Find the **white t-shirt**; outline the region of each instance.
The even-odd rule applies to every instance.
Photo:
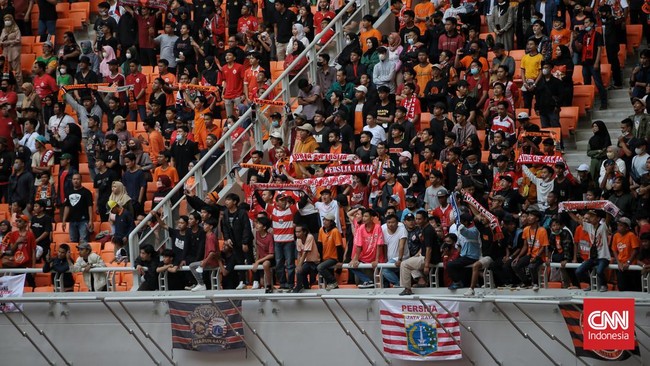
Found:
[[[399,243],[401,239],[407,239],[407,231],[403,223],[398,223],[398,227],[394,233],[390,233],[387,227],[387,223],[381,226],[385,244],[387,247],[387,259],[390,260],[392,259],[397,260],[399,257]],[[409,250],[405,246],[404,253],[402,260],[408,259],[409,255]]]
[[[372,133],[373,137],[371,140],[371,145],[372,145],[376,146],[379,142],[386,141],[387,137],[384,128],[379,125],[375,125],[377,126],[371,128],[370,126],[366,125],[363,127],[363,131],[367,131]]]
[[[339,231],[341,231],[341,222],[339,214],[339,208],[338,201],[333,200],[328,204],[319,201],[314,204],[319,213],[322,224],[324,217],[328,214],[334,214],[336,226]]]

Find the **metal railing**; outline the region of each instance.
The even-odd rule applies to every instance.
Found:
[[[263,150],[262,129],[260,124],[256,122],[256,113],[262,113],[263,107],[258,111],[253,104],[238,120],[233,127],[225,131],[221,138],[194,166],[151,211],[164,209],[163,218],[170,227],[173,225],[173,212],[180,204],[181,200],[173,202],[189,178],[193,176],[208,176],[215,179],[211,187],[209,182],[207,190],[217,187],[223,180],[227,178],[227,189],[234,183],[232,177],[228,175],[234,164],[233,145],[249,134],[243,132],[234,142],[232,136],[234,131],[243,126],[248,120],[253,122],[245,128],[247,132],[252,131],[252,143],[250,148]],[[335,28],[340,34],[336,38],[340,39],[336,43],[338,52],[342,51],[343,44],[342,40],[343,18],[347,11],[354,6],[354,2],[349,2],[335,17],[329,25],[320,32],[308,46],[281,74],[262,95],[259,99],[266,99],[278,85],[282,85],[283,89],[281,93],[283,99],[287,105],[291,103],[290,89],[291,83],[290,74],[303,57],[311,56],[309,68],[315,70],[315,47],[328,30]],[[146,216],[129,235],[129,248],[130,258],[136,258],[139,252],[139,244],[152,234],[147,233],[143,238],[139,238],[139,234],[149,223],[154,216],[149,211]],[[222,146],[224,151],[221,157],[210,167],[204,170],[203,168],[206,163]],[[368,10],[367,2],[363,2],[355,15]],[[140,284],[137,276],[134,280],[134,285]],[[305,72],[305,67],[298,75]],[[349,16],[348,20],[355,19]],[[308,71],[314,75],[314,71]],[[297,76],[292,80],[298,80]],[[245,156],[243,150],[241,156]]]

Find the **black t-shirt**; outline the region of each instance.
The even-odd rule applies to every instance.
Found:
[[[387,143],[388,153],[392,161],[394,162],[395,166],[399,166],[399,156],[401,152],[406,151],[410,151],[409,147],[409,143],[406,139],[402,139],[401,142],[397,143],[390,138]]]
[[[441,261],[440,242],[438,237],[435,232],[435,229],[430,225],[426,225],[422,230],[422,234],[425,246],[431,248],[431,258],[430,263],[436,265]]]
[[[96,73],[91,70],[89,70],[85,77],[81,71],[75,74],[75,84],[87,84],[98,83],[102,81],[100,77]],[[80,97],[89,96],[91,95],[91,89],[78,89],[77,91]],[[68,69],[71,70],[73,69]]]
[[[444,149],[444,140],[445,134],[453,129],[453,122],[446,117],[442,120],[435,119],[432,115],[430,122],[430,127],[433,131],[433,139],[434,137],[433,145],[436,153],[436,157],[439,157],[440,150]]]
[[[195,142],[186,139],[186,142],[182,144],[176,142],[172,145],[171,150],[171,154],[174,160],[176,169],[178,173],[179,177],[183,177],[189,172],[188,167],[189,163],[196,159],[195,155],[200,153],[198,146]]]
[[[186,245],[188,244],[187,230],[183,235],[179,230],[170,228],[168,230],[172,245],[172,250],[175,254],[174,261],[173,260],[174,265],[178,265],[182,261],[185,259],[183,255],[184,250]]]
[[[118,178],[121,177],[122,172],[122,168],[120,164],[120,154],[119,150],[116,149],[112,151],[106,151],[106,159],[107,157],[106,163],[112,162],[113,161],[118,162],[112,168],[108,168],[113,171],[114,171]]]
[[[362,163],[365,164],[371,164],[377,156],[376,146],[374,145],[370,145],[370,149],[367,150],[362,147],[361,146],[356,149],[356,155],[360,158]]]
[[[97,200],[100,205],[101,206],[97,208],[101,211],[104,208],[102,204],[104,204],[108,201],[112,191],[112,183],[120,179],[115,172],[114,170],[108,169],[103,173],[96,173],[93,187],[98,190],[98,200]]]
[[[93,201],[91,192],[83,186],[79,189],[73,189],[67,194],[65,204],[69,209],[69,213],[67,219],[68,222],[77,222],[89,220],[92,218],[88,216],[88,207],[93,207]]]
[[[31,221],[30,228],[33,233],[35,238],[37,238],[44,233],[52,233],[52,218],[47,215],[43,215],[42,217],[32,216]],[[51,242],[49,234],[45,238],[37,242],[37,245],[48,248]]]
[[[424,93],[429,111],[433,112],[434,106],[436,102],[441,102],[447,105],[447,95],[448,83],[444,77],[439,80],[432,79],[428,82],[424,89]]]
[[[134,220],[133,216],[129,210],[123,209],[121,214],[117,214],[115,217],[114,226],[115,227],[114,236],[123,238],[127,237],[130,233],[135,227]]]
[[[350,146],[349,145],[350,141],[355,141],[354,131],[352,127],[347,123],[346,124],[340,127],[340,140],[342,144]]]
[[[395,104],[394,102],[390,102],[383,106],[381,102],[379,102],[376,107],[377,118],[378,117],[383,117],[387,118],[395,115]],[[389,124],[381,123],[382,127],[387,131],[388,131]]]
[[[452,100],[452,102],[450,108],[452,112],[454,112],[460,107],[464,107],[469,111],[475,111],[477,108],[477,99],[473,97],[469,96],[466,96],[462,98],[456,96]]]
[[[184,244],[186,244],[186,248],[184,252],[184,259],[189,263],[200,260],[204,258],[206,235],[202,228],[198,228],[198,230],[195,234],[190,228],[187,232],[188,241]]]
[[[330,147],[330,145],[328,137],[329,133],[331,130],[329,127],[325,126],[319,131],[314,131],[313,138],[314,136],[315,140],[319,143],[320,150],[324,152],[329,151]]]
[[[164,117],[164,112],[166,111],[167,105],[166,107],[166,102],[167,98],[166,93],[162,92],[158,97],[153,93],[151,94],[149,98],[149,102],[150,104],[155,101],[160,105],[161,109],[161,113]]]
[[[560,182],[555,178],[553,191],[558,197],[558,202],[562,202],[570,200],[572,192],[573,185],[565,177],[564,181]]]
[[[39,20],[52,21],[57,21],[56,5],[52,4],[45,0],[39,0],[37,1],[39,12]]]
[[[295,13],[288,9],[285,9],[285,13],[281,14],[277,11],[274,12],[274,16],[273,23],[277,25],[277,31],[276,38],[278,43],[288,43],[292,35],[292,29],[293,25],[296,21],[297,17]]]

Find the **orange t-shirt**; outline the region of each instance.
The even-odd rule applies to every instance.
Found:
[[[153,181],[155,182],[157,181],[159,176],[163,175],[167,175],[170,179],[172,183],[172,185],[176,185],[179,181],[180,180],[176,169],[170,165],[165,169],[161,166],[155,168],[153,175]]]
[[[631,258],[632,252],[640,247],[640,241],[638,237],[631,231],[623,235],[618,232],[614,234],[612,241],[611,247],[615,254],[617,253],[618,262],[625,264]],[[636,260],[632,263],[632,264],[636,263]]]
[[[574,243],[578,244],[579,248],[580,254],[583,260],[589,259],[590,255],[591,239],[588,233],[583,230],[582,225],[579,225],[576,229],[574,235]]]
[[[554,59],[557,57],[556,50],[557,45],[563,45],[568,46],[570,41],[571,34],[570,30],[565,28],[560,30],[553,29],[551,32],[550,37],[552,44],[553,49],[552,52],[552,58]]]
[[[175,85],[176,83],[176,79],[175,75],[171,73],[166,73],[168,74],[160,75],[160,76],[165,82],[167,84],[171,85]],[[168,108],[175,105],[176,102],[175,97],[175,93],[167,93],[166,96],[166,105]]]
[[[525,243],[528,247],[528,255],[532,258],[539,256],[543,256],[543,248],[548,246],[549,242],[547,233],[546,229],[542,227],[538,227],[536,231],[532,233],[530,226],[524,228],[522,237]]]
[[[421,86],[417,96],[421,98],[425,96],[424,95],[425,88],[428,83],[433,77],[433,67],[430,63],[423,67],[419,64],[415,65],[413,68],[416,74],[415,78],[418,86]]]
[[[205,135],[206,126],[205,128],[205,122],[203,114],[210,112],[210,107],[200,111],[195,108],[194,113],[194,124],[192,132],[195,137],[198,144],[199,149],[205,149],[205,138],[202,137]]]
[[[463,57],[460,61],[461,65],[467,70],[469,71],[470,66],[472,62],[475,59],[471,56],[470,55]],[[486,58],[482,57],[479,57],[478,60],[481,63],[482,67],[481,72],[488,72],[490,67],[488,62]]]
[[[148,153],[152,159],[156,159],[156,158],[160,152],[165,150],[164,138],[160,132],[156,130],[151,131],[153,132],[148,133]]]
[[[420,3],[415,6],[413,10],[416,17],[426,18],[432,16],[435,11],[435,5],[429,1],[425,1]],[[427,28],[425,21],[416,21],[416,26],[419,28],[422,35],[426,34]]]
[[[318,242],[322,243],[322,260],[324,261],[330,259],[338,260],[337,247],[342,246],[342,237],[340,233],[336,227],[333,227],[330,231],[326,233],[323,228],[320,228],[318,236]]]
[[[379,41],[377,42],[381,43],[382,35],[380,31],[374,28],[373,29],[366,31],[360,33],[359,39],[362,49],[364,53],[368,50],[367,42],[366,42],[369,38],[374,37]]]

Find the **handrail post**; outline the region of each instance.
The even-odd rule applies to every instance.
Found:
[[[162,208],[163,210],[163,219],[169,228],[170,227],[175,227],[173,217],[172,206],[171,201],[166,201],[168,202],[165,202]]]
[[[318,70],[317,61],[317,52],[316,47],[312,47],[310,51],[309,74],[309,82],[314,85],[317,81],[317,68]]]
[[[335,23],[334,30],[335,28],[336,48],[336,54],[339,55],[342,51],[344,47],[345,43],[345,34],[343,31],[343,23],[342,18],[339,18]]]
[[[233,178],[229,173],[231,172],[233,165],[232,141],[232,139],[226,139],[224,142],[224,149],[226,168],[226,175],[228,182],[229,185],[233,184]]]
[[[367,2],[361,2],[361,13],[362,17],[369,14],[369,1],[365,1]]]
[[[194,172],[195,184],[194,190],[197,197],[204,199],[204,193],[207,189],[209,187],[204,187],[203,184],[203,171],[202,166],[198,166],[200,167]]]
[[[291,95],[290,94],[290,81],[291,81],[290,77],[287,73],[281,80],[282,84],[282,97],[285,104],[289,104],[290,102]]]

